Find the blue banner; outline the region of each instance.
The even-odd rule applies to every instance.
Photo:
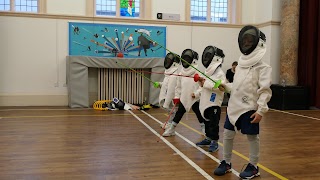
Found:
[[[138,58],[161,57],[165,57],[166,53],[166,49],[159,46],[161,45],[166,47],[166,27],[146,26],[123,25],[113,24],[80,23],[73,22],[69,22],[69,55],[89,56],[106,57],[115,57]]]

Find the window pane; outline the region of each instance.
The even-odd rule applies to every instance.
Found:
[[[219,22],[226,23],[228,19],[228,0],[212,0],[211,3],[211,22]]]
[[[15,0],[15,7],[16,11],[25,12],[37,12],[38,10],[38,0]]]
[[[139,17],[140,7],[140,0],[120,0],[120,16],[127,17]]]
[[[140,10],[140,0],[135,0],[135,12],[134,16],[136,17],[140,17],[139,16],[140,12],[139,14]]]
[[[33,12],[37,12],[37,8],[36,7],[32,7],[31,10]]]
[[[25,2],[28,0],[17,0],[20,1],[20,5],[25,6],[26,6],[27,3]]]
[[[116,0],[96,0],[96,15],[112,16],[116,16]]]
[[[10,9],[10,0],[0,0],[0,11],[9,11]]]
[[[207,21],[207,8],[208,0],[191,0],[191,20],[194,21]]]

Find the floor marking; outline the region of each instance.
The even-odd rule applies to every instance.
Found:
[[[259,163],[258,164],[259,168],[262,169],[270,174],[271,174],[276,177],[282,180],[288,180],[288,179],[281,175],[275,172],[270,169]],[[232,150],[233,153],[242,158],[248,161],[249,161],[249,158],[234,150]],[[147,114],[149,117],[153,119],[159,123],[163,123],[149,114],[143,111],[142,112]],[[197,130],[193,128],[189,128],[193,131],[201,135],[203,134]],[[239,173],[233,169],[232,168],[232,172],[239,177]],[[178,122],[188,128],[191,127],[182,122]],[[223,143],[218,142],[219,145],[223,147]],[[180,134],[176,132],[176,134],[180,137],[178,134]],[[190,141],[193,145],[194,143]],[[207,153],[210,155],[212,154]],[[217,162],[220,163],[220,162],[221,161]],[[207,155],[206,152],[205,154]],[[236,173],[238,174],[235,174]]]
[[[153,133],[158,137],[166,144],[172,149],[179,155],[188,163],[202,175],[207,179],[214,180],[214,179],[201,168],[185,155],[173,145],[168,141],[164,138],[152,128],[146,123],[135,114],[133,112],[129,111],[134,117],[138,120]]]
[[[199,132],[199,131],[184,123],[180,121],[179,123],[180,123],[191,130],[195,132],[200,133],[200,135],[205,136],[204,134]]]
[[[5,116],[1,118],[6,119],[11,119],[28,118],[51,118],[68,117],[101,117],[116,116],[120,115],[121,116],[132,116],[129,114],[109,114],[105,115],[60,115],[44,116]]]
[[[315,120],[320,121],[320,119],[318,118],[316,118],[308,116],[297,114],[289,112],[278,110],[274,109],[270,109],[274,111],[283,113],[292,115],[302,117],[311,119]]]
[[[28,118],[50,118],[67,117],[100,117],[117,116],[131,116],[131,114],[104,114],[106,115],[100,114],[95,115],[89,114],[91,115],[60,115],[44,116],[39,115],[41,116],[4,116],[0,118],[5,119],[11,119]],[[155,113],[155,115],[159,115],[164,113]],[[140,115],[146,115],[144,114],[137,114]]]
[[[219,164],[220,164],[220,160],[212,155],[208,152],[204,150],[200,147],[196,146],[193,142],[181,135],[180,133],[176,132],[175,133],[175,134],[192,146],[197,149],[201,152],[206,155],[213,160]],[[158,123],[160,124],[163,123],[148,113],[144,111],[141,111],[144,113],[152,119]],[[232,173],[236,175],[238,178],[239,176],[239,172],[235,171],[237,170],[231,169]],[[196,132],[201,135],[203,134],[198,131],[192,128],[190,129]],[[187,125],[187,127],[191,127],[189,126]],[[178,122],[181,123],[182,125],[182,122]],[[185,125],[184,122],[183,124]]]
[[[212,155],[207,151],[206,151],[200,147],[196,146],[193,142],[183,136],[179,133],[176,132],[176,135],[180,137],[180,138],[184,140],[195,148],[199,150],[201,152],[206,155],[213,160],[219,164],[220,164],[221,161],[217,158]],[[239,172],[238,172],[232,168],[231,170],[233,174],[235,174],[238,178],[239,176]]]
[[[0,119],[8,119],[13,118],[11,119],[26,118],[48,118],[67,117],[99,117],[118,116],[126,116],[130,115],[131,116],[130,114],[108,114],[104,115],[63,115],[43,116],[8,116],[0,117]],[[1,110],[0,108],[0,111],[6,111],[25,110],[72,110],[82,110],[93,109],[91,108],[81,108],[79,109],[3,109]],[[258,164],[260,168],[273,175],[278,178],[282,180],[286,180],[288,179],[275,172],[260,164]],[[279,112],[288,114],[302,117],[320,121],[320,119],[318,118],[311,117],[297,114],[283,111],[272,109],[270,109],[276,112]],[[234,150],[233,149],[233,153],[244,159],[248,161],[250,159],[249,158]],[[201,135],[202,135],[202,133],[191,127],[182,122],[180,122],[181,124],[195,132]],[[163,113],[155,113],[152,115],[163,115]],[[223,146],[223,144],[219,142],[218,142],[220,146]],[[143,114],[137,114],[140,115],[145,115]],[[141,112],[145,113],[144,111]],[[129,111],[130,113],[132,112],[130,111]]]

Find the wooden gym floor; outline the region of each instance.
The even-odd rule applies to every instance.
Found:
[[[232,163],[234,171],[221,177],[214,176],[212,172],[218,165],[219,161],[222,157],[223,145],[221,135],[220,142],[219,151],[215,153],[208,153],[206,148],[198,148],[193,144],[203,139],[198,121],[193,113],[186,114],[176,129],[178,133],[173,137],[162,138],[156,137],[163,132],[158,122],[167,120],[167,116],[162,109],[152,109],[145,111],[98,111],[91,109],[70,109],[66,107],[32,107],[21,109],[16,108],[10,109],[2,107],[0,111],[0,180],[14,180],[18,179],[29,180],[49,180],[53,179],[82,180],[131,180],[150,179],[155,180],[188,179],[192,180],[209,179],[217,179],[234,180],[239,179],[237,175],[248,162],[248,144],[245,136],[237,134],[235,141]],[[255,178],[265,180],[284,179],[309,180],[320,179],[320,132],[320,110],[298,111],[281,111],[271,110],[263,119],[261,123],[261,150],[260,167],[261,177]],[[222,134],[225,117],[225,108],[223,108],[220,124],[220,135]]]

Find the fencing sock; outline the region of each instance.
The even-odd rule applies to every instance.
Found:
[[[247,138],[249,142],[250,150],[249,157],[250,159],[250,163],[256,167],[257,167],[257,166],[259,159],[259,153],[260,147],[259,149],[260,144],[260,140],[258,135],[247,135]]]
[[[233,143],[234,138],[236,133],[235,131],[227,130],[229,129],[224,129],[223,138],[223,142],[224,146],[223,151],[223,159],[229,164],[230,164],[232,155]]]

